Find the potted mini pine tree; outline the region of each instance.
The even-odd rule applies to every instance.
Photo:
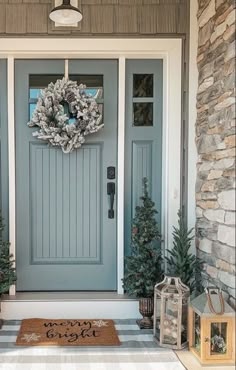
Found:
[[[8,291],[10,286],[14,284],[16,280],[16,276],[15,271],[13,256],[9,253],[9,242],[3,240],[3,232],[4,228],[3,221],[1,214],[0,215],[0,303],[2,294]],[[0,330],[2,326],[2,321],[0,318]]]
[[[153,298],[154,294],[154,288],[155,284],[161,281],[163,277],[161,245],[160,244],[160,234],[157,222],[155,217],[157,213],[155,208],[155,204],[151,199],[148,193],[148,181],[145,177],[143,180],[143,196],[140,198],[142,202],[141,206],[137,206],[135,216],[132,223],[131,248],[131,255],[126,257],[125,258],[125,269],[123,283],[124,289],[128,295],[139,298],[139,310],[143,317],[142,319],[137,321],[140,328],[152,328],[153,324],[152,319],[154,304]]]
[[[203,264],[201,260],[193,254],[191,252],[191,244],[194,237],[193,233],[193,229],[188,230],[183,217],[183,216],[180,210],[178,213],[178,226],[173,228],[173,248],[168,250],[168,254],[170,254],[166,257],[167,265],[167,271],[169,275],[176,276],[180,277],[181,281],[190,288],[190,293],[196,295],[203,291],[201,273],[203,266]]]

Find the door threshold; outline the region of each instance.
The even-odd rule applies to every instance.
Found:
[[[53,319],[57,318],[62,319],[74,319],[79,317],[81,318],[92,319],[96,318],[101,319],[136,318],[140,317],[138,299],[131,298],[126,295],[120,295],[115,292],[18,292],[14,296],[4,295],[0,301],[1,307],[1,317],[7,320],[20,320],[28,318],[36,318],[34,317]]]
[[[138,299],[132,298],[125,294],[119,294],[116,292],[99,292],[95,291],[77,292],[72,292],[18,292],[14,295],[3,295],[1,300],[6,302],[13,301],[19,301],[23,302],[32,301],[41,301],[39,302],[46,301],[44,302],[51,301],[134,301]]]

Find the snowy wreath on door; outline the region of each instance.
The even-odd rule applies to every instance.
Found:
[[[78,85],[76,81],[72,81],[65,78],[61,80],[57,80],[55,84],[51,82],[46,89],[42,89],[31,119],[28,123],[28,127],[39,127],[39,130],[33,132],[33,136],[39,139],[47,142],[51,145],[60,147],[64,153],[69,153],[78,148],[85,142],[85,137],[100,130],[104,126],[102,123],[102,115],[99,110],[97,102],[93,97],[86,93],[86,85]]]

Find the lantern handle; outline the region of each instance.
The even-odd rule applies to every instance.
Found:
[[[218,288],[214,288],[215,292],[217,289],[218,293],[215,293],[219,296],[220,306],[221,308],[219,312],[216,311],[213,305],[212,299],[211,297],[212,295],[210,289],[214,289],[207,287],[209,288],[205,288],[205,290],[209,307],[211,312],[217,315],[223,315],[225,311],[225,306],[223,297],[222,290]]]

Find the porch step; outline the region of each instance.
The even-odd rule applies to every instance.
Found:
[[[118,319],[120,318],[125,319],[133,319],[140,318],[140,314],[138,308],[138,300],[130,298],[125,295],[119,295],[113,292],[77,292],[31,292],[29,293],[17,293],[16,295],[10,296],[6,295],[2,297],[1,304],[1,310],[0,317],[8,320],[13,319],[21,320],[25,318],[32,318],[36,317],[49,318],[66,318],[70,319],[81,318],[85,318],[90,319],[95,318]]]

